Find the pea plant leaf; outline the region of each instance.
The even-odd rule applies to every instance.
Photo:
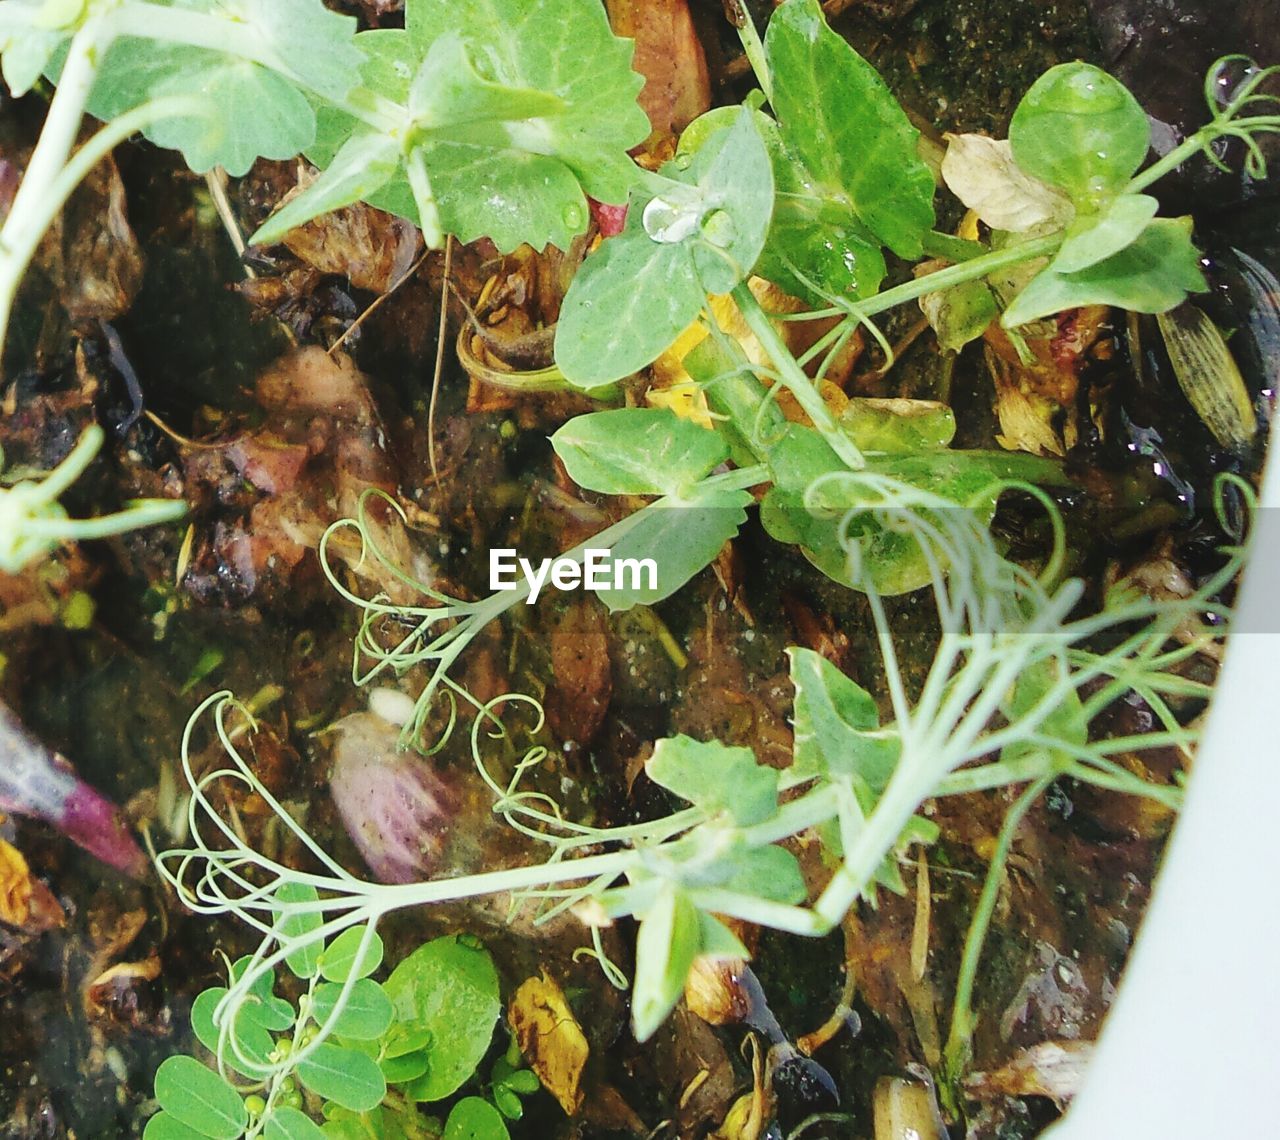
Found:
[[[1109,202],[1095,215],[1085,214],[1068,231],[1067,238],[1052,263],[1052,268],[1059,273],[1073,273],[1086,269],[1132,245],[1138,239],[1157,212],[1158,204],[1155,198],[1144,194],[1121,194]]]
[[[337,1036],[357,1041],[376,1041],[391,1024],[394,1014],[391,1002],[381,987],[371,979],[363,978],[352,983],[347,999],[333,1026],[333,1031]],[[326,1024],[333,1015],[344,987],[340,983],[327,982],[316,986],[311,1012],[317,1023]]]
[[[374,132],[364,132],[351,136],[339,149],[326,169],[308,186],[274,213],[250,238],[250,244],[263,245],[277,242],[292,229],[324,214],[372,197],[395,176],[399,163],[399,147],[393,138]]]
[[[775,185],[774,209],[765,244],[754,271],[794,295],[820,305],[827,296],[854,299],[874,294],[887,271],[879,244],[866,230],[849,203],[823,197],[813,191],[813,178],[796,154],[785,146],[777,122],[758,109],[754,119],[767,148]],[[678,142],[677,162],[692,158],[712,134],[729,126],[739,112],[737,107],[719,107],[705,113],[688,126]]]
[[[915,258],[922,254],[921,239],[934,225],[932,173],[916,153],[918,133],[874,68],[827,25],[817,0],[787,0],[773,13],[765,38],[766,55],[773,80],[771,102],[786,146],[807,172],[807,193],[849,210],[873,237],[902,257]]]
[[[299,1109],[289,1106],[275,1106],[268,1117],[263,1129],[264,1140],[324,1140],[326,1133]]]
[[[45,7],[44,0],[11,0],[0,6],[0,69],[13,97],[17,98],[27,93],[46,70],[57,53],[70,37],[70,29],[44,26],[40,11]]]
[[[232,175],[244,175],[259,156],[287,160],[313,144],[316,127],[315,115],[304,89],[338,100],[359,82],[360,53],[354,43],[356,20],[330,12],[320,0],[161,0],[157,6],[173,10],[164,27],[173,40],[124,35],[108,50],[87,106],[92,114],[108,120],[152,98],[197,94],[206,106],[206,114],[160,119],[143,129],[147,137],[158,145],[180,150],[189,166],[200,174],[220,164]],[[225,43],[225,51],[183,42],[183,34],[200,41]]]
[[[465,242],[488,236],[505,253],[526,242],[540,249],[551,243],[565,249],[588,222],[586,194],[610,203],[624,202],[636,176],[627,151],[648,136],[648,121],[635,100],[644,80],[630,69],[632,44],[611,34],[602,6],[585,0],[407,0],[405,29],[373,30],[355,37],[365,59],[360,73],[368,91],[399,108],[402,119],[392,128],[399,150],[393,175],[359,197],[421,224],[421,211],[410,184],[406,159],[417,154],[425,168],[442,228]],[[366,126],[342,108],[321,107],[315,142],[307,156],[323,168],[334,162],[349,139],[367,131]]]
[[[718,741],[701,742],[684,735],[658,740],[644,770],[651,779],[701,809],[710,817],[726,816],[739,826],[748,826],[770,817],[777,810],[778,774],[776,770],[759,764],[750,748],[728,746]]]
[[[669,166],[664,190],[647,200],[634,196],[623,233],[607,240],[578,270],[562,304],[555,342],[555,361],[571,385],[590,389],[621,379],[650,363],[700,314],[707,292],[725,293],[747,276],[763,248],[773,205],[773,180],[769,157],[750,110],[738,110],[731,125],[708,140],[685,171]]]
[[[753,500],[747,491],[709,491],[700,487],[687,494],[681,502],[661,501],[643,511],[634,525],[611,549],[615,566],[651,561],[655,569],[653,586],[648,576],[638,573],[598,595],[612,613],[623,612],[637,605],[650,605],[668,597],[715,560],[726,542],[737,534],[747,517],[745,509]]]
[[[794,759],[788,775],[796,779],[838,776],[853,778],[877,796],[885,787],[897,763],[902,746],[896,730],[881,730],[878,709],[869,693],[814,650],[791,646],[786,651],[790,659],[790,676],[796,692],[794,703]]]
[[[1071,308],[1093,304],[1114,306],[1139,313],[1161,313],[1173,308],[1190,293],[1206,292],[1207,287],[1199,263],[1200,255],[1190,238],[1190,218],[1172,219],[1153,218],[1133,242],[1112,255],[1075,272],[1061,272],[1054,263],[1039,273],[1025,286],[1002,315],[1001,324],[1008,329]]]
[[[666,409],[625,408],[577,416],[552,435],[552,444],[571,478],[584,488],[607,494],[677,495],[707,475],[728,458],[729,448],[721,437]]]
[[[323,1098],[356,1112],[368,1111],[380,1104],[386,1094],[386,1084],[381,1071],[375,1060],[363,1053],[326,1041],[314,1047],[313,1051],[297,1063],[298,1080],[310,1091]]]
[[[1093,65],[1077,61],[1052,67],[1033,84],[1016,108],[1010,124],[1009,139],[1016,162],[1025,173],[1066,192],[1078,208],[1095,209],[1124,188],[1143,161],[1150,142],[1150,124],[1141,107],[1123,84]]]
[[[686,893],[674,884],[666,884],[654,904],[649,907],[641,921],[637,935],[635,973],[631,1003],[633,1031],[637,1041],[644,1042],[654,1033],[681,997],[689,969],[701,947],[701,925],[698,911]]]

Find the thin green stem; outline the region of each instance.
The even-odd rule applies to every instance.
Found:
[[[944,1052],[944,1070],[950,1088],[956,1089],[968,1063],[972,1036],[976,1023],[972,1003],[974,986],[982,952],[1003,881],[1004,871],[1016,832],[1025,814],[1055,777],[1047,774],[1029,785],[1007,813],[999,833],[982,892],[965,940],[948,1037]]]
[[[780,379],[832,449],[852,469],[857,470],[865,467],[865,460],[860,450],[841,429],[811,380],[801,368],[745,282],[741,282],[732,289],[732,295],[746,323],[756,337],[775,368]]]
[[[871,317],[894,307],[969,281],[984,277],[996,271],[1054,253],[1063,243],[1065,235],[1059,233],[1023,242],[973,258],[895,287],[856,303],[856,310],[862,317]]]
[[[59,83],[49,107],[45,122],[0,234],[0,347],[5,339],[17,290],[41,238],[58,209],[49,209],[49,197],[65,165],[79,131],[88,97],[112,37],[111,25],[101,14],[94,14],[73,34]]]

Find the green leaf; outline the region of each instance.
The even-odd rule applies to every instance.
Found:
[[[316,975],[323,947],[323,940],[309,936],[321,927],[323,921],[319,912],[290,910],[288,904],[316,902],[319,898],[315,888],[307,884],[287,880],[277,889],[276,898],[283,907],[284,912],[278,923],[282,944],[310,939],[286,956],[286,965],[297,977],[308,978]]]
[[[269,1056],[275,1045],[274,1037],[257,1017],[266,1008],[273,1010],[266,1015],[266,1019],[274,1023],[284,1018],[275,1016],[274,1007],[265,1007],[250,1000],[242,1005],[233,1030],[234,1044],[230,1038],[223,1055],[223,1061],[229,1068],[251,1078],[258,1075],[271,1064]],[[191,1023],[197,1039],[216,1056],[219,1046],[219,1032],[213,1021],[213,1013],[219,1001],[229,991],[224,987],[212,987],[198,995],[191,1009]],[[237,1052],[260,1069],[258,1074],[248,1070],[251,1066],[238,1062]],[[287,1003],[282,1003],[289,1012],[288,1024],[292,1024],[293,1014]]]
[[[1076,273],[1061,273],[1052,265],[1038,273],[1021,291],[1003,315],[1001,324],[1008,329],[1065,310],[1091,304],[1115,306],[1132,312],[1159,313],[1175,307],[1191,292],[1204,292],[1207,288],[1199,263],[1200,255],[1190,239],[1190,219],[1154,219],[1150,221],[1138,239],[1117,253]]]
[[[384,949],[381,937],[374,931],[369,931],[369,942],[362,955],[361,948],[367,928],[362,925],[346,929],[322,950],[319,963],[321,975],[330,982],[344,982],[348,977],[366,978],[376,970],[383,960]]]
[[[918,134],[874,68],[828,27],[817,0],[787,0],[773,14],[764,40],[773,82],[772,104],[786,149],[794,153],[811,177],[810,194],[848,209],[871,234],[901,257],[920,257],[922,237],[933,227],[934,176],[916,153]]]
[[[444,1127],[443,1140],[508,1140],[509,1133],[502,1116],[494,1106],[481,1098],[472,1096],[464,1098],[456,1104],[450,1112]]]
[[[216,36],[209,24],[223,23],[225,51],[125,36],[108,50],[88,105],[92,114],[108,120],[143,102],[163,96],[196,95],[207,103],[207,115],[161,120],[148,126],[143,133],[158,145],[177,149],[198,174],[221,164],[231,175],[245,174],[258,156],[289,160],[310,146],[315,137],[315,114],[302,88],[339,100],[360,81],[361,53],[355,43],[356,19],[328,11],[320,0],[239,0],[227,7],[181,0],[164,6],[174,10],[173,27],[180,27],[179,13],[190,12],[193,31],[207,40]]]
[[[376,1040],[388,1029],[393,1019],[392,1003],[379,984],[365,977],[353,982],[346,1002],[333,1028],[333,1032],[341,1037],[364,1041]],[[313,997],[312,1015],[318,1024],[328,1024],[343,987],[343,983],[323,983],[316,987]]]
[[[1054,66],[1036,81],[1020,102],[1012,118],[1008,135],[1016,162],[1024,172],[1065,191],[1079,207],[1095,208],[1109,197],[1122,191],[1147,155],[1151,129],[1145,113],[1125,86],[1095,66],[1078,61]]]
[[[854,777],[877,796],[888,783],[901,753],[901,742],[896,730],[881,730],[877,706],[869,693],[816,652],[795,645],[786,649],[790,660],[790,677],[795,688],[794,711],[794,757],[791,771],[797,778],[820,777]]]
[[[727,293],[748,275],[761,253],[767,235],[774,202],[773,167],[752,111],[743,107],[728,128],[718,132],[699,150],[686,174],[697,185],[697,230],[684,239],[692,254],[694,266],[704,291],[711,293]],[[660,198],[647,204],[643,217],[650,238],[659,240],[650,222]],[[677,213],[685,205],[676,199]]]
[[[818,305],[831,296],[853,299],[874,294],[886,272],[881,248],[869,235],[849,205],[822,197],[813,191],[813,177],[796,156],[785,148],[776,122],[761,111],[755,111],[755,122],[768,152],[775,188],[775,201],[767,237],[753,271],[793,294]],[[691,123],[679,140],[676,163],[690,160],[715,132],[729,127],[741,111],[736,106],[714,108]]]
[[[636,175],[627,151],[650,133],[647,119],[635,101],[643,80],[629,68],[633,45],[611,34],[602,7],[590,0],[408,0],[405,30],[388,29],[362,33],[355,39],[367,58],[361,74],[367,87],[419,116],[409,142],[423,159],[444,228],[466,242],[487,235],[504,252],[526,242],[540,248],[549,243],[565,247],[588,225],[585,193],[608,203],[624,201]],[[311,159],[325,166],[347,136],[365,129],[346,113],[323,111]],[[419,213],[402,164],[391,182],[369,196],[370,203],[419,222]]]
[[[699,911],[700,933],[700,953],[709,957],[747,960],[750,954],[739,938],[726,926],[711,914]]]
[[[143,1140],[207,1140],[207,1134],[196,1130],[183,1123],[169,1113],[162,1111],[150,1117],[143,1131]]]
[[[948,447],[955,435],[956,423],[954,414],[948,405],[936,401],[894,398],[888,399],[851,397],[839,417],[839,422],[861,451],[901,453],[942,449]]]
[[[429,1054],[425,1051],[415,1051],[391,1057],[384,1057],[380,1063],[384,1077],[389,1084],[399,1084],[414,1080],[425,1074],[429,1066]]]
[[[936,335],[939,345],[944,351],[957,352],[965,345],[981,336],[1000,315],[999,305],[991,288],[985,280],[973,280],[921,297],[918,304]]]
[[[323,1130],[301,1111],[292,1107],[275,1107],[267,1118],[263,1133],[264,1140],[322,1140],[325,1134]]]
[[[155,1095],[162,1108],[180,1123],[213,1140],[236,1140],[243,1132],[248,1119],[244,1103],[239,1094],[220,1076],[193,1058],[177,1054],[162,1062],[155,1074]]]
[[[644,768],[651,779],[701,809],[711,818],[726,814],[739,826],[748,826],[769,818],[777,811],[778,775],[776,770],[759,764],[750,748],[729,747],[718,741],[700,742],[684,735],[659,740]]]
[[[618,203],[625,201],[635,169],[625,152],[649,136],[649,122],[636,101],[644,80],[630,69],[634,44],[612,34],[602,6],[592,0],[407,0],[406,28],[420,60],[438,38],[462,28],[477,68],[489,81],[515,90],[527,89],[556,96],[564,108],[557,114],[546,114],[542,104],[528,108],[530,141],[536,141],[539,152],[556,156],[577,175],[585,192],[602,201]],[[502,114],[508,120],[515,118],[509,107]],[[511,141],[523,142],[518,130]]]
[[[265,245],[275,243],[291,230],[323,214],[369,198],[395,175],[400,159],[399,147],[394,139],[383,135],[367,133],[352,136],[340,149],[329,166],[312,183],[273,214],[249,239],[250,245]]]
[[[695,575],[713,562],[727,541],[735,536],[747,517],[745,509],[753,500],[746,491],[708,491],[698,488],[683,502],[660,502],[647,508],[632,527],[611,549],[615,567],[624,560],[639,561],[650,559],[656,567],[656,587],[650,589],[647,576],[637,575],[631,584],[600,592],[598,596],[612,612],[622,612],[636,605],[651,605],[671,595]]]
[[[729,873],[719,886],[725,889],[784,904],[800,904],[809,896],[797,858],[782,846],[768,845],[734,854],[727,862]]]
[[[668,409],[623,408],[577,416],[552,435],[552,444],[571,478],[582,487],[607,494],[676,495],[712,472],[728,458],[729,448],[717,434],[677,416]]]
[[[633,1031],[637,1041],[644,1042],[654,1033],[681,997],[690,966],[699,951],[701,940],[699,913],[685,893],[673,885],[666,885],[641,920],[637,937],[635,975],[631,1002]]]
[[[406,1087],[406,1093],[415,1101],[435,1101],[450,1095],[473,1073],[488,1048],[501,1007],[497,974],[488,951],[456,935],[430,941],[401,961],[383,986],[393,1005],[396,1021],[387,1036],[426,1034],[429,1067],[425,1076]]]
[[[297,1074],[300,1081],[308,1090],[355,1112],[369,1111],[379,1104],[386,1095],[386,1083],[376,1062],[370,1057],[353,1049],[343,1047],[325,1040],[297,1064]]]
[[[605,241],[577,272],[562,304],[555,345],[556,363],[572,385],[588,389],[619,380],[652,362],[700,314],[707,292],[724,293],[746,277],[763,248],[773,203],[772,175],[767,151],[749,110],[742,109],[730,127],[714,134],[683,173],[685,181],[669,180],[664,191],[646,202],[634,197],[623,232]]]
[[[266,970],[258,973],[247,993],[243,1007],[246,1016],[265,1029],[278,1032],[287,1029],[293,1025],[295,1018],[293,1006],[287,1001],[274,994],[275,970]],[[249,967],[252,959],[246,955],[233,963],[230,972],[232,983],[237,982]]]
[[[1125,249],[1138,239],[1157,212],[1158,202],[1147,194],[1122,194],[1103,207],[1101,213],[1081,215],[1068,230],[1067,238],[1052,262],[1052,269],[1062,273],[1073,273],[1087,268]]]
[[[40,18],[46,0],[10,0],[0,8],[0,69],[14,99],[28,92],[49,66],[56,53],[70,39],[71,29],[51,26]]]
[[[641,199],[633,199],[623,232],[604,241],[575,273],[561,308],[554,344],[555,362],[571,385],[585,389],[600,387],[630,375],[655,360],[700,313],[706,298],[693,270],[691,257],[685,245],[651,241],[643,227]]]

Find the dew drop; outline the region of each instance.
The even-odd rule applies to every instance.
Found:
[[[673,204],[660,197],[655,197],[646,205],[642,217],[642,224],[649,237],[657,243],[674,244],[683,241],[697,232],[702,219],[702,210],[698,204]]]
[[[562,223],[570,230],[576,232],[582,229],[585,223],[585,214],[581,206],[574,204],[566,205],[562,212]]]

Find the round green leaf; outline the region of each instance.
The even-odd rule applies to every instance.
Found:
[[[509,1133],[501,1114],[489,1102],[477,1097],[467,1097],[460,1101],[452,1110],[446,1122],[443,1136],[444,1140],[508,1140]]]
[[[708,475],[729,456],[728,446],[721,437],[666,409],[624,408],[578,416],[557,431],[551,440],[570,477],[582,487],[607,494],[676,494]]]
[[[207,1140],[206,1134],[191,1128],[167,1112],[161,1111],[149,1119],[143,1133],[143,1140]]]
[[[274,1109],[266,1121],[263,1134],[265,1140],[322,1140],[325,1135],[324,1131],[300,1110],[287,1106]]]
[[[304,1086],[316,1095],[356,1112],[369,1111],[378,1105],[386,1095],[386,1083],[376,1062],[365,1054],[325,1041],[297,1064],[297,1074]]]
[[[390,1026],[393,1016],[392,1004],[380,985],[368,978],[361,978],[352,983],[350,992],[332,1029],[337,1036],[363,1041],[377,1040]],[[319,1024],[329,1024],[343,989],[342,983],[322,983],[317,987],[313,996],[312,1015]]]
[[[155,1074],[155,1095],[161,1106],[181,1123],[214,1140],[234,1140],[241,1135],[247,1123],[247,1112],[240,1096],[222,1077],[191,1057],[179,1055],[166,1058]]]
[[[396,1021],[391,1033],[427,1034],[429,1067],[425,1075],[406,1088],[413,1100],[433,1102],[451,1094],[474,1072],[489,1045],[501,1007],[497,974],[488,951],[454,935],[427,942],[398,965],[383,987],[394,1005]]]
[[[327,980],[333,982],[343,982],[349,977],[366,978],[374,972],[382,962],[384,950],[381,938],[375,931],[369,932],[369,943],[361,956],[360,948],[365,936],[366,926],[357,926],[344,931],[322,951],[320,959],[320,973]]]
[[[1150,125],[1141,107],[1123,84],[1090,64],[1077,61],[1052,67],[1033,85],[1016,108],[1008,134],[1016,162],[1024,172],[1065,191],[1077,205],[1092,208],[1124,188],[1146,156],[1150,139]]]

